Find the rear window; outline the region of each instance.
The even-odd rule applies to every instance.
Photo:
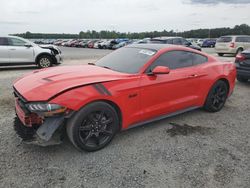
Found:
[[[4,37],[0,37],[0,46],[4,46],[8,45],[8,39]]]
[[[227,43],[232,41],[232,37],[220,37],[217,41],[217,43]]]

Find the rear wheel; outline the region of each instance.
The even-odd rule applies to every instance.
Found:
[[[94,102],[81,109],[69,122],[67,126],[67,133],[70,140],[74,146],[81,150],[92,151],[96,151],[108,145],[113,138],[117,132],[119,127],[119,121],[117,113],[114,108],[110,105],[104,102]]]
[[[243,82],[244,83],[248,81],[248,78],[247,78],[237,75],[237,79],[239,82]]]
[[[39,57],[37,63],[39,68],[47,68],[51,66],[52,66],[52,60],[50,56],[48,55],[43,55]]]
[[[224,81],[220,80],[216,82],[211,89],[207,97],[204,107],[204,109],[210,112],[216,112],[220,111],[223,107],[225,103],[227,98],[228,92],[229,89],[227,85]]]
[[[221,53],[218,53],[219,56],[223,56],[225,54]]]
[[[243,49],[241,48],[239,48],[236,53],[236,55],[241,54],[243,51]]]

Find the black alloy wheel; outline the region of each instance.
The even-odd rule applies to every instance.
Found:
[[[113,138],[117,132],[119,127],[119,122],[118,118],[117,113],[114,108],[110,105],[104,102],[95,102],[88,105],[79,111],[73,118],[69,123],[67,127],[67,132],[70,139],[73,144],[78,148],[82,150],[91,151],[95,151],[100,149],[106,146]]]
[[[210,112],[216,112],[220,111],[223,107],[227,99],[228,93],[228,89],[229,89],[227,85],[224,81],[220,80],[214,84],[208,95],[206,102],[204,106],[205,109]]]

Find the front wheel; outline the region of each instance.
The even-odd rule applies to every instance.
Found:
[[[119,127],[119,119],[116,110],[110,105],[104,102],[94,102],[89,104],[83,108],[68,122],[67,129],[67,133],[70,140],[77,149],[88,151],[96,151],[101,149],[110,143],[113,138],[117,132]]]
[[[38,62],[37,63],[39,68],[47,68],[51,66],[52,66],[52,60],[50,56],[46,55],[43,55],[38,58]]]
[[[209,93],[206,100],[204,107],[204,109],[210,112],[216,112],[220,111],[223,107],[226,101],[228,93],[228,89],[229,89],[227,85],[224,81],[220,80],[219,79],[213,86],[209,92]]]

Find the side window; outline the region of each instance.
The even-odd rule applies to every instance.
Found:
[[[173,39],[168,39],[166,43],[169,44],[173,44]]]
[[[178,45],[182,45],[182,41],[181,38],[176,38],[174,39],[173,40],[173,44]]]
[[[192,42],[187,41],[189,40],[181,39],[183,45],[187,45],[191,43]]]
[[[150,70],[152,70],[157,66],[164,66],[168,67],[172,70],[180,68],[189,67],[193,65],[192,57],[192,53],[184,51],[171,51],[162,55],[151,65]]]
[[[0,37],[0,46],[7,46],[8,45],[8,41],[7,38],[3,37]]]
[[[241,42],[241,37],[236,37],[235,42]]]
[[[199,54],[193,53],[192,57],[193,55],[193,65],[197,65],[202,64],[208,61],[208,58],[204,56]]]
[[[23,46],[27,43],[24,41],[19,39],[13,38],[9,38],[10,45],[15,46]]]

